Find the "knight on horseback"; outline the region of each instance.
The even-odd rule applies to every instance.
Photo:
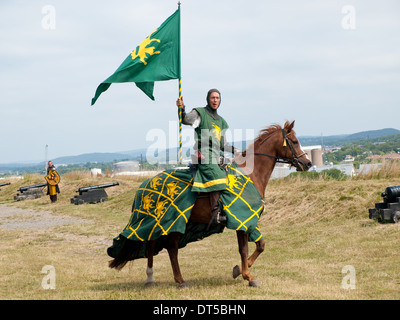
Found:
[[[191,191],[203,194],[208,193],[211,214],[211,219],[208,226],[226,223],[226,216],[222,214],[219,202],[219,193],[227,188],[226,172],[222,166],[220,152],[229,152],[235,155],[241,154],[241,151],[235,148],[225,140],[225,133],[229,126],[225,120],[217,112],[221,102],[221,93],[216,89],[212,89],[208,91],[206,100],[207,104],[205,107],[195,108],[186,114],[184,103],[182,97],[177,100],[176,105],[182,109],[182,123],[186,125],[191,125],[195,131],[195,144],[194,149],[195,153],[192,157],[192,162],[196,170]]]

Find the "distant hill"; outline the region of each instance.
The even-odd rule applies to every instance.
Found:
[[[89,162],[111,162],[116,161],[127,160],[131,158],[130,156],[126,154],[116,153],[90,153],[86,154],[83,154],[75,156],[69,156],[59,157],[51,160],[55,163],[60,164],[81,164]]]
[[[387,129],[374,130],[359,132],[359,133],[339,135],[325,136],[310,136],[298,137],[300,143],[304,146],[317,145],[321,145],[338,146],[347,144],[355,142],[359,140],[369,139],[373,139],[387,136],[391,135],[400,134],[400,130],[395,129],[391,128],[385,128]]]
[[[397,134],[400,134],[400,130],[395,129],[391,128],[387,128],[387,129],[374,130],[370,131],[365,131],[349,135],[346,139],[350,140],[371,139],[386,136]]]
[[[138,149],[136,150],[119,152],[117,153],[90,153],[73,156],[69,156],[59,157],[51,160],[55,163],[60,164],[84,164],[89,162],[92,163],[100,162],[107,163],[116,161],[131,160],[140,160],[141,155],[145,156],[146,152],[146,149]]]
[[[89,163],[108,163],[116,161],[131,160],[139,160],[142,154],[144,158],[146,154],[146,149],[139,149],[135,150],[117,153],[90,153],[73,156],[65,156],[51,159],[56,166],[59,165],[84,164]],[[0,164],[0,172],[17,171],[32,171],[41,170],[45,165],[44,161],[37,163],[14,163]]]

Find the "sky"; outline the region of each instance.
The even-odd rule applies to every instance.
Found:
[[[271,124],[294,120],[297,136],[325,136],[388,128],[400,129],[400,0],[284,0],[280,1],[264,0],[243,1],[235,0],[181,0],[181,43],[182,93],[187,109],[205,106],[207,90],[215,87],[222,93],[219,112],[229,124],[234,140],[246,137],[248,132],[256,134],[261,129]],[[139,44],[177,9],[177,1],[162,0],[122,1],[0,0],[0,163],[41,161],[67,156],[96,152],[119,152],[149,147],[157,141],[166,141],[166,147],[175,147],[178,142],[178,116],[175,102],[178,96],[178,80],[155,82],[155,102],[151,100],[132,83],[114,84],[102,94],[94,106],[89,105],[98,85],[112,74],[130,53]],[[193,134],[193,129],[184,126],[184,145]]]

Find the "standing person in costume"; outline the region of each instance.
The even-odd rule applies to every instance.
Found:
[[[60,193],[60,190],[57,182],[55,181],[59,181],[59,176],[57,172],[56,171],[55,167],[52,162],[53,161],[48,161],[47,176],[46,175],[47,187],[47,193],[50,197],[51,202],[56,202],[57,200],[57,193]]]
[[[216,224],[226,222],[226,217],[221,215],[221,210],[218,203],[219,197],[219,192],[226,189],[226,171],[220,167],[220,152],[230,152],[236,155],[241,152],[228,143],[225,138],[225,132],[228,128],[228,124],[217,112],[221,102],[221,93],[216,89],[210,89],[207,94],[207,104],[205,107],[195,108],[188,113],[185,112],[185,107],[183,99],[178,99],[176,103],[178,107],[182,107],[182,123],[186,125],[191,125],[195,130],[195,158],[198,164],[198,169],[195,175],[192,190],[192,192],[205,192],[209,193],[210,205],[212,216],[210,224]]]

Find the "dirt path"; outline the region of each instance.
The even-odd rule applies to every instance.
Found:
[[[71,228],[66,229],[61,232],[54,233],[53,236],[73,245],[85,243],[85,249],[92,255],[95,249],[104,249],[111,245],[110,239],[99,235],[84,235],[75,233],[73,225],[80,224],[91,224],[95,222],[91,220],[75,218],[76,217],[54,215],[49,211],[35,211],[31,209],[24,209],[0,204],[0,230],[15,232],[21,235],[18,241],[30,241],[36,237],[40,237],[44,234],[47,234],[49,229],[56,227],[67,225],[71,225]],[[18,230],[28,230],[31,232],[22,233]],[[5,245],[0,242],[0,248]],[[56,244],[61,244],[57,240]]]
[[[65,216],[54,216],[51,212],[47,211],[34,211],[30,209],[22,209],[10,206],[0,205],[0,228],[9,230],[26,229],[35,229],[33,230],[47,229],[52,227],[64,225],[69,224],[78,224],[87,223],[88,221],[71,217]]]

